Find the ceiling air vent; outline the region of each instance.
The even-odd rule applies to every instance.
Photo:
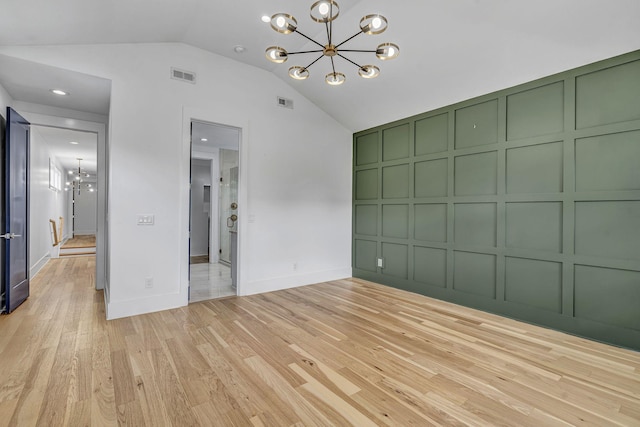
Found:
[[[193,72],[182,70],[175,68],[171,68],[171,78],[174,79],[179,80],[190,83],[195,84],[196,80],[196,76],[194,72]]]
[[[278,96],[277,99],[277,104],[278,106],[290,109],[293,109],[293,100],[288,99],[281,97]]]

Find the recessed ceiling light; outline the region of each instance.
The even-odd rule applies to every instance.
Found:
[[[64,96],[68,95],[68,93],[60,89],[51,89],[50,91],[55,94],[57,95]]]
[[[209,140],[206,138],[201,138],[201,142],[206,142]]]
[[[267,15],[263,15],[261,18],[262,22],[267,23],[269,23],[271,21],[271,17]]]
[[[69,143],[74,145],[78,145],[79,143],[75,141],[70,141]]]
[[[243,53],[247,50],[246,49],[245,47],[240,45],[236,45],[233,49],[235,53],[239,53],[237,54]]]

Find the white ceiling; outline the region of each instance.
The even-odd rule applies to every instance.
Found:
[[[4,87],[14,100],[105,115],[109,114],[111,84],[110,80],[36,63],[0,54],[0,84]],[[54,95],[50,90],[63,88],[70,93],[66,96]]]
[[[78,158],[82,159],[80,163],[81,170],[91,175],[89,178],[83,177],[84,181],[92,182],[96,182],[97,162],[97,136],[95,133],[75,131],[72,130],[41,126],[32,126],[32,133],[36,133],[40,138],[45,140],[49,148],[60,163],[64,170],[65,178],[69,170],[77,171],[79,165]],[[76,142],[79,144],[71,144],[71,142]]]
[[[207,152],[214,148],[220,148],[234,150],[239,150],[240,134],[240,130],[232,127],[208,123],[194,121],[192,124],[191,134],[192,146],[193,151],[202,151]]]
[[[300,83],[286,76],[290,65],[307,65],[315,57],[291,57],[286,64],[274,65],[264,58],[266,46],[279,45],[290,51],[304,50],[314,46],[298,34],[280,35],[260,20],[261,15],[287,11],[297,17],[299,30],[324,44],[324,27],[308,18],[312,0],[251,0],[231,1],[209,0],[32,0],[10,1],[4,0],[0,16],[0,45],[94,44],[103,43],[183,42],[273,72],[352,131],[357,131],[626,52],[640,49],[640,0],[431,0],[338,0],[342,10],[334,25],[334,40],[341,40],[357,32],[359,19],[368,13],[381,13],[389,19],[389,30],[378,36],[361,35],[343,47],[354,49],[371,49],[385,41],[400,45],[401,53],[397,60],[382,62],[367,54],[352,54],[355,62],[378,64],[382,73],[377,79],[365,80],[357,77],[357,67],[342,60],[336,61],[337,69],[347,75],[347,83],[337,88],[324,84],[324,75],[330,71],[326,57],[310,68],[311,78]],[[104,96],[95,95],[101,106],[81,107],[87,111],[105,111]],[[235,45],[243,45],[247,50],[239,55],[232,50]],[[13,97],[14,85],[6,88]],[[5,66],[0,57],[0,70]]]

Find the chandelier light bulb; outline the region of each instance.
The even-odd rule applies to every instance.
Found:
[[[388,60],[396,58],[399,54],[399,47],[392,43],[383,43],[377,47],[376,56],[381,60]]]
[[[376,28],[376,30],[380,28],[382,24],[382,20],[378,17],[375,17],[372,21],[371,25],[372,25],[375,30]]]
[[[286,21],[284,17],[280,16],[276,19],[276,25],[280,28],[284,28]]]
[[[304,80],[308,78],[309,76],[309,72],[306,68],[299,66],[294,66],[289,69],[289,76],[294,79],[297,80]]]
[[[321,3],[319,6],[319,11],[321,15],[326,16],[329,12],[329,5],[326,3]]]
[[[336,72],[337,73],[330,73],[326,75],[325,79],[326,83],[332,86],[337,86],[342,84],[345,82],[346,78],[344,74]]]
[[[361,67],[360,67],[358,71],[358,74],[362,77],[366,79],[371,79],[377,77],[380,73],[380,69],[377,67],[373,65],[365,65]]]

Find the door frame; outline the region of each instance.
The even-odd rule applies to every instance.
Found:
[[[238,217],[237,280],[236,279],[237,295],[244,295],[244,278],[246,273],[244,259],[247,237],[245,231],[249,213],[248,200],[248,145],[249,126],[247,118],[226,109],[220,108],[212,110],[184,107],[182,114],[183,125],[181,150],[182,156],[180,176],[181,180],[179,199],[180,203],[179,226],[181,233],[180,246],[178,250],[180,265],[180,299],[183,305],[188,305],[189,269],[189,224],[190,190],[191,136],[191,123],[194,121],[229,127],[239,128],[240,133],[239,150]]]
[[[109,302],[108,270],[107,272],[108,254],[108,208],[107,157],[106,127],[104,123],[53,116],[25,111],[20,113],[35,126],[41,126],[95,133],[97,137],[97,222],[96,245],[96,265],[95,290],[105,289],[105,303]]]

